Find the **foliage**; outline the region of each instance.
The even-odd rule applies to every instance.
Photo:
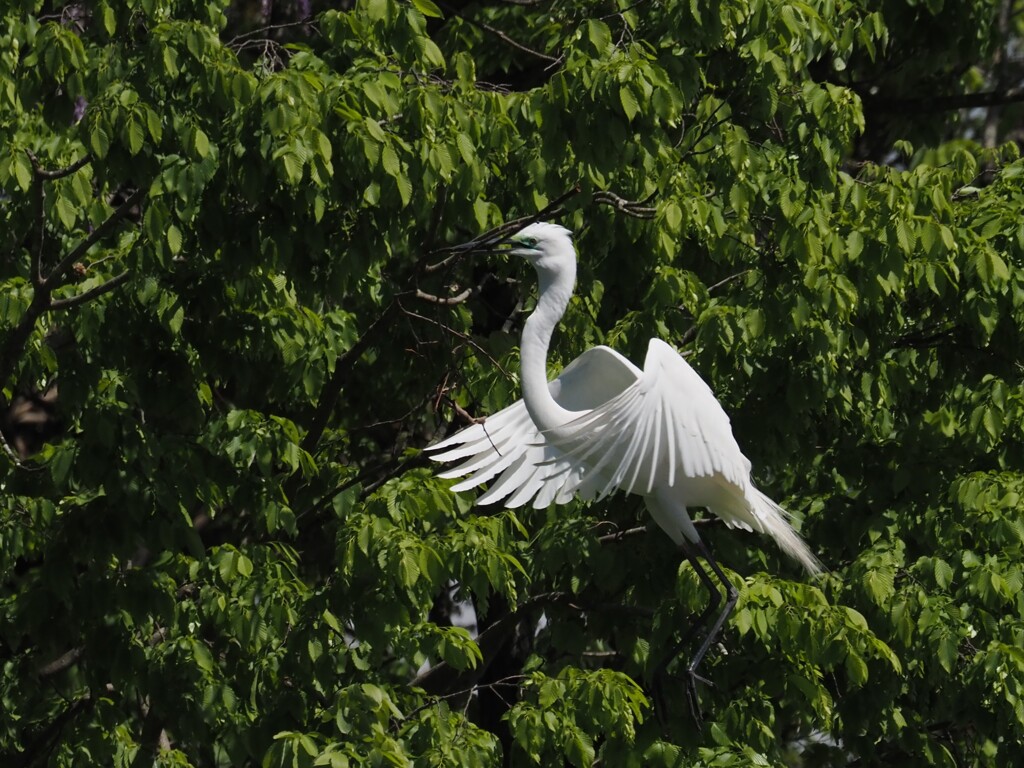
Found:
[[[441,4],[430,0],[367,0],[308,18],[252,19],[245,3],[150,0],[57,7],[21,0],[0,15],[0,385],[4,407],[0,513],[0,754],[9,765],[695,765],[1010,765],[1024,760],[1024,518],[1024,405],[1019,350],[1024,348],[1024,165],[1014,144],[980,146],[934,112],[885,117],[894,100],[941,79],[949,98],[971,99],[1013,41],[1018,17],[992,31],[993,3],[674,2]],[[466,419],[497,411],[518,396],[516,334],[534,282],[526,264],[446,261],[443,246],[539,210],[575,229],[581,256],[579,285],[552,354],[557,366],[598,342],[640,358],[651,334],[682,347],[725,405],[762,488],[793,511],[831,573],[811,584],[763,540],[701,521],[702,531],[741,592],[736,612],[706,666],[702,730],[691,718],[676,662],[656,674],[708,595],[633,498],[539,510],[478,509],[427,470],[419,449]],[[36,433],[20,415],[28,404],[48,415]],[[907,20],[943,31],[932,40]]]

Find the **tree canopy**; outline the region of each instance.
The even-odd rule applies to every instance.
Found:
[[[0,14],[0,749],[3,765],[320,766],[1012,765],[1024,761],[1024,216],[1024,161],[1019,160],[1021,2],[493,0],[362,0],[352,3],[137,0],[64,3],[12,0]],[[660,681],[654,673],[708,599],[697,577],[632,496],[539,510],[480,507],[432,475],[423,446],[518,399],[518,329],[536,294],[527,263],[451,258],[444,248],[507,222],[540,217],[573,228],[580,253],[578,288],[551,352],[554,369],[603,342],[639,361],[652,335],[679,347],[724,403],[760,487],[790,510],[829,573],[809,581],[765,539],[701,519],[701,532],[740,591],[737,610],[705,662],[701,728],[689,714],[679,660]]]

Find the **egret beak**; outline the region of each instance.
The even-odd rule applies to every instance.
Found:
[[[510,237],[504,237],[496,240],[478,239],[472,240],[466,243],[449,247],[446,250],[453,253],[464,254],[491,254],[507,252],[514,244]]]

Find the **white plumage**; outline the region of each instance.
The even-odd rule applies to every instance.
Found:
[[[701,542],[686,508],[705,507],[729,525],[770,535],[784,551],[813,573],[820,570],[820,563],[788,523],[786,512],[751,483],[751,465],[733,438],[730,421],[705,382],[673,348],[659,339],[651,339],[642,371],[616,351],[602,345],[586,351],[549,383],[546,377],[546,358],[552,332],[565,311],[575,283],[576,254],[568,230],[556,225],[537,222],[511,237],[511,253],[527,258],[536,268],[540,283],[539,304],[524,326],[521,346],[523,399],[429,448],[435,461],[465,461],[439,475],[448,478],[464,478],[452,488],[462,492],[487,482],[492,483],[477,503],[542,508],[574,498],[600,499],[617,490],[642,495],[653,518],[678,545]]]

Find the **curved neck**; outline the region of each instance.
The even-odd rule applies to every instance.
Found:
[[[553,398],[548,386],[546,360],[552,333],[565,311],[573,291],[575,279],[575,263],[556,270],[537,268],[539,280],[539,296],[536,308],[524,324],[521,341],[521,387],[526,407],[535,425],[541,430],[549,430],[560,426],[577,417],[578,413],[564,409]]]

